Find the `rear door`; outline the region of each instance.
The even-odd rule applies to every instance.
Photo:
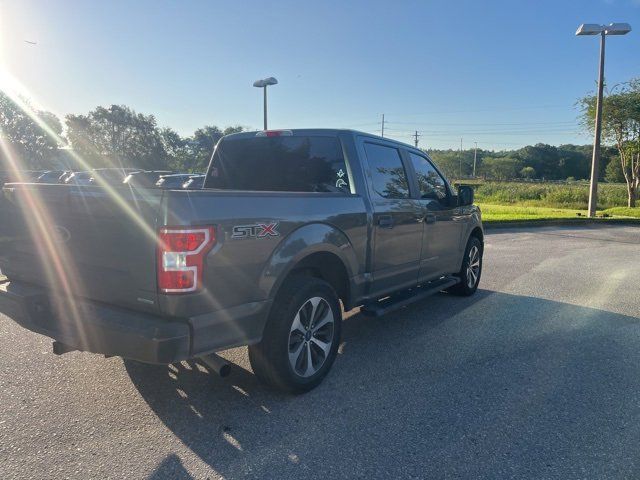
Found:
[[[459,251],[463,228],[464,219],[454,201],[448,184],[426,155],[411,151],[406,151],[407,155],[415,175],[416,187],[423,218],[423,241],[420,271],[419,276],[420,280],[428,280],[444,274],[456,273],[461,268],[458,264],[460,257]]]
[[[373,212],[372,283],[372,296],[379,295],[398,289],[416,285],[420,261],[423,230],[421,219],[421,206],[412,198],[407,167],[396,144],[373,140],[364,140],[363,146],[368,166],[367,176]]]

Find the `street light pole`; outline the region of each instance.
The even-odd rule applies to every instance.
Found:
[[[606,34],[604,29],[601,33],[599,70],[595,125],[591,175],[590,186],[590,191],[588,207],[588,217],[596,217],[597,203],[598,184],[599,170],[599,166],[601,151],[602,110],[603,98],[604,76],[605,48],[605,42]]]
[[[590,24],[581,24],[576,32],[576,36],[591,35],[600,35],[600,52],[597,99],[593,150],[588,211],[588,217],[595,217],[597,208],[597,195],[600,157],[601,151],[601,142],[602,120],[604,76],[605,48],[605,37],[608,35],[625,35],[631,31],[631,26],[626,23],[612,23],[608,25]]]
[[[261,88],[263,89],[263,118],[264,129],[266,132],[268,123],[267,122],[267,87],[271,85],[275,85],[279,82],[273,77],[269,77],[267,78],[255,81],[253,84],[254,87]]]
[[[267,115],[267,86],[266,84],[263,88],[263,110],[264,122],[263,120],[264,126],[264,128],[265,132],[268,128]]]

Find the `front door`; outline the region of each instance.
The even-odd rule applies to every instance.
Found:
[[[417,282],[421,253],[423,230],[420,205],[411,197],[407,172],[399,150],[392,144],[379,143],[375,141],[365,141],[364,146],[368,164],[370,195],[373,207],[372,296],[378,296],[393,290],[414,286]]]
[[[432,279],[444,274],[457,273],[460,268],[459,261],[461,257],[460,252],[464,221],[457,205],[453,205],[452,196],[447,183],[427,157],[413,152],[407,152],[416,177],[420,204],[424,217],[424,223],[423,244],[419,277],[422,281]]]

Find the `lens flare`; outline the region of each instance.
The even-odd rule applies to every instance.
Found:
[[[85,292],[72,255],[65,246],[57,243],[53,237],[55,229],[52,216],[38,189],[22,187],[20,192],[31,215],[24,215],[32,239],[42,239],[34,242],[49,285],[57,285],[64,294],[64,302],[54,305],[59,316],[71,316],[82,342],[87,337],[82,328],[82,320],[86,303],[74,300],[83,297],[90,297],[90,292]],[[152,194],[143,190],[138,190],[134,193],[130,185],[117,189],[99,175],[95,175],[94,179],[119,211],[131,220],[140,233],[151,240],[159,248],[159,240],[155,225],[150,225],[139,212],[142,207],[140,200],[151,200]],[[39,117],[37,110],[41,110],[33,100],[27,89],[4,69],[0,69],[0,90],[6,95],[61,148],[68,148],[67,142]],[[4,134],[0,131],[0,148],[8,162],[10,171],[19,182],[29,182],[23,173],[29,167],[12,149]],[[75,164],[74,170],[90,171],[94,167],[71,148],[67,151]],[[204,295],[211,306],[211,310],[221,310],[221,305],[213,293],[206,289],[206,284],[200,295]],[[123,168],[110,159],[105,157],[108,166],[112,168]],[[77,187],[88,193],[96,190],[95,187]],[[86,201],[81,194],[80,199]]]

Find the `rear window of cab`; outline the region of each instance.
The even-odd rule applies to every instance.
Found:
[[[258,191],[305,192],[330,193],[351,193],[350,181],[341,145],[337,137],[321,136],[294,136],[260,137],[256,136],[222,140],[216,149],[207,176],[205,188]]]

